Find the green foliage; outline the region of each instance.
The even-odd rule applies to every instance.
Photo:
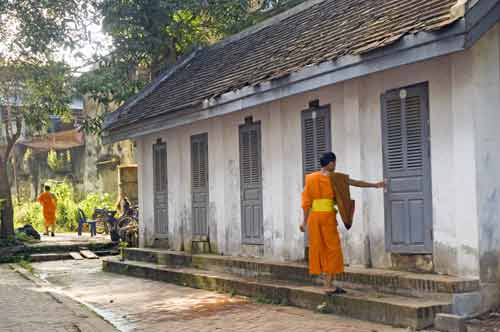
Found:
[[[47,54],[51,54],[59,48],[76,48],[79,41],[88,39],[86,27],[94,11],[93,1],[81,0],[49,0],[37,1],[15,0],[0,0],[0,45],[2,49],[8,50],[8,55],[18,58],[31,59],[44,59]]]
[[[102,105],[120,104],[136,94],[159,73],[174,64],[179,58],[188,54],[198,47],[206,46],[300,3],[305,0],[268,0],[260,2],[262,7],[256,7],[256,1],[244,0],[221,1],[217,0],[154,0],[150,1],[136,0],[121,1],[111,0],[100,0],[97,6],[103,18],[103,30],[112,40],[113,51],[105,57],[94,59],[98,69],[82,74],[75,83],[76,89],[80,94],[89,96]],[[102,125],[103,113],[96,117],[86,119],[83,123],[83,128],[89,132],[99,132]],[[273,8],[264,12],[261,8]]]
[[[46,184],[51,187],[51,191],[55,196],[57,200],[56,223],[56,227],[63,230],[68,231],[76,231],[78,226],[77,217],[77,204],[75,203],[74,192],[72,185],[66,181],[62,182],[58,182],[50,180]]]
[[[23,232],[16,232],[15,234],[16,240],[26,243],[38,243],[39,241]]]
[[[166,34],[170,39],[175,40],[174,46],[176,55],[189,53],[195,44],[208,44],[210,35],[204,27],[203,24],[203,20],[202,16],[198,15],[187,9],[182,9],[173,13],[171,19],[171,24],[166,27],[165,30]]]
[[[15,0],[0,0],[0,105],[2,105],[2,118],[0,129],[3,133],[6,149],[0,150],[0,163],[7,164],[12,149],[23,132],[29,135],[46,132],[49,122],[49,115],[58,115],[66,119],[70,117],[71,111],[69,107],[72,94],[72,74],[70,68],[61,61],[57,61],[63,51],[77,49],[81,41],[89,40],[86,27],[94,12],[94,1],[80,0],[49,0],[37,1]],[[6,217],[0,227],[0,236],[5,237],[14,235],[12,214],[11,193],[2,186],[1,196],[7,198]]]
[[[71,154],[69,150],[64,151],[66,152],[59,153],[54,150],[50,150],[47,157],[47,162],[50,169],[55,172],[65,170],[71,162]]]
[[[22,268],[26,270],[33,275],[34,269],[32,265],[28,260],[22,259],[17,263],[22,267]]]
[[[58,231],[66,231],[71,232],[76,231],[78,225],[77,218],[77,205],[74,200],[74,192],[71,184],[67,182],[62,182],[48,181],[47,184],[51,187],[51,191],[55,196],[57,200],[56,223],[56,227]],[[39,231],[44,231],[44,221],[42,207],[38,202],[25,202],[16,204],[15,209],[15,223],[17,228],[27,224],[30,224]]]
[[[96,208],[101,208],[114,209],[114,198],[108,194],[89,193],[81,202],[76,202],[74,192],[72,185],[67,182],[48,181],[46,184],[51,187],[51,191],[56,197],[57,201],[56,224],[58,232],[73,232],[77,230],[78,224],[77,208],[81,208],[89,219]],[[15,222],[16,228],[29,224],[39,231],[44,231],[44,221],[42,207],[38,202],[23,202],[15,205]]]
[[[27,202],[21,203],[16,204],[14,208],[15,220],[15,228],[21,227],[27,224],[31,224],[34,228],[40,231],[44,229],[44,221],[43,217],[42,208],[40,204],[36,202]]]
[[[88,218],[91,218],[96,208],[105,208],[111,210],[115,208],[114,200],[112,196],[106,193],[105,194],[89,193],[85,199],[81,201],[78,205],[83,211]]]

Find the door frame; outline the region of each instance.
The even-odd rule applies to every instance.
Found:
[[[385,241],[386,251],[395,254],[433,254],[433,210],[432,175],[432,166],[430,120],[429,89],[429,82],[421,82],[415,84],[394,88],[386,91],[380,95],[381,113],[382,141],[383,175],[388,181],[388,186],[390,186],[390,180],[388,176],[388,170],[386,166],[385,137],[387,133],[385,121],[385,96],[390,93],[400,92],[403,90],[415,89],[424,91],[421,97],[423,100],[421,111],[423,117],[424,145],[423,187],[424,197],[428,197],[428,211],[424,211],[424,229],[424,236],[429,240],[420,248],[409,248],[405,245],[397,246],[392,243],[392,224],[389,211],[390,193],[388,189],[384,190],[384,213],[385,235]]]

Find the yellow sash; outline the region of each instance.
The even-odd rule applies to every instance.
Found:
[[[311,212],[331,212],[336,211],[334,208],[334,201],[331,199],[317,199],[313,201]]]

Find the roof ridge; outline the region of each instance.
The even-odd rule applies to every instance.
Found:
[[[277,24],[284,20],[323,2],[327,1],[329,0],[308,0],[291,8],[281,13],[274,16],[268,18],[263,21],[249,27],[237,33],[227,37],[205,48],[206,49],[215,49],[224,46],[228,44],[242,39],[257,32],[262,30],[267,27]]]

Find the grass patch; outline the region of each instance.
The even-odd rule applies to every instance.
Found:
[[[30,236],[25,233],[21,232],[16,232],[15,234],[16,240],[26,243],[30,243],[31,244],[35,243],[39,243],[40,241]]]
[[[282,299],[272,299],[268,297],[264,296],[258,296],[254,298],[255,303],[260,304],[280,305],[284,302],[286,302]]]
[[[33,266],[30,264],[32,263],[27,260],[23,259],[21,259],[18,263],[22,268],[26,270],[30,273],[33,274],[34,270]]]

